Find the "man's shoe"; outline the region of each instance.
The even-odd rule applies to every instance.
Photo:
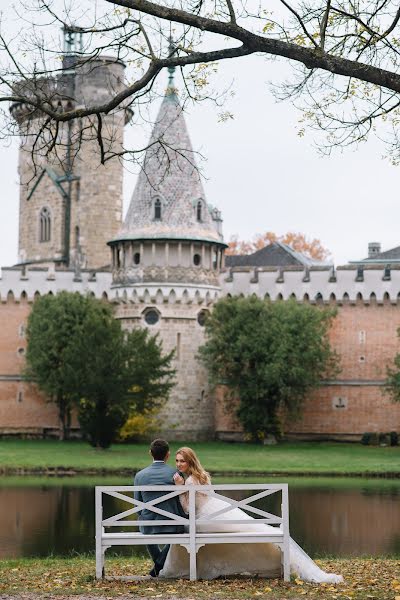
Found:
[[[158,577],[159,572],[156,568],[155,566],[154,566],[149,573],[150,576],[154,578]]]

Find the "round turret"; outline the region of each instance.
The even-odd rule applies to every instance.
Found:
[[[222,236],[220,211],[207,203],[181,107],[171,80],[156,121],[140,175],[122,228],[110,242],[112,257],[113,297],[117,300],[116,315],[126,328],[147,327],[151,333],[160,335],[165,353],[175,349],[176,384],[162,413],[163,433],[175,439],[211,439],[214,428],[214,397],[208,383],[208,374],[198,359],[198,347],[204,343],[204,324],[213,304],[220,296],[219,273],[223,266],[225,245]]]

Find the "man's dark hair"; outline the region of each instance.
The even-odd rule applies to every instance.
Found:
[[[168,442],[162,439],[155,439],[151,444],[150,448],[151,456],[152,454],[154,460],[163,460],[167,457],[166,456],[169,451],[169,446]]]

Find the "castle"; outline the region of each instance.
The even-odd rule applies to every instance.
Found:
[[[206,371],[197,358],[197,350],[204,340],[204,321],[216,300],[230,294],[254,295],[276,301],[294,298],[299,302],[334,305],[339,309],[331,331],[331,343],[341,357],[342,370],[336,380],[326,381],[305,401],[302,419],[286,424],[286,433],[299,438],[359,439],[364,432],[400,431],[400,406],[393,404],[383,392],[387,366],[399,349],[397,330],[400,324],[400,250],[383,253],[372,243],[368,259],[336,268],[332,265],[315,262],[277,242],[249,256],[225,256],[221,213],[207,202],[196,166],[191,144],[171,71],[169,84],[157,118],[141,172],[124,222],[122,224],[122,165],[115,159],[100,165],[96,140],[81,135],[79,152],[71,159],[71,127],[85,131],[85,122],[63,125],[64,155],[39,160],[34,169],[31,158],[31,138],[25,134],[27,122],[32,130],[39,127],[41,117],[18,103],[10,108],[21,128],[19,258],[16,266],[3,268],[0,283],[0,435],[20,434],[36,436],[54,435],[59,426],[56,407],[47,401],[32,382],[24,380],[22,373],[26,345],[25,332],[27,317],[37,296],[68,289],[107,300],[115,305],[115,315],[125,328],[144,327],[160,335],[165,351],[176,349],[174,365],[177,371],[177,384],[163,410],[164,433],[175,439],[241,439],[241,428],[222,402],[223,389],[210,390]],[[75,107],[106,99],[123,85],[124,64],[109,57],[99,57],[89,64],[80,64],[72,49],[64,56],[71,66],[58,77],[55,87],[60,102],[68,101]],[[106,126],[114,148],[122,145],[124,123],[130,118],[129,109],[122,108],[106,116]]]

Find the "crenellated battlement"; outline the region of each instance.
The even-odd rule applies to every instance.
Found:
[[[162,285],[155,283],[138,285],[131,288],[120,289],[116,288],[110,290],[110,299],[120,303],[143,304],[166,304],[201,305],[203,304],[208,306],[216,302],[221,296],[221,291],[219,287],[203,285],[177,284]]]
[[[11,267],[2,269],[0,280],[0,302],[32,302],[39,296],[51,293],[56,294],[62,291],[77,292],[119,303],[144,304],[186,304],[209,305],[217,301],[221,294],[219,288],[214,286],[183,284],[178,283],[166,285],[154,284],[145,284],[128,287],[123,289],[112,287],[112,276],[110,271],[99,271],[83,270],[78,273],[73,270],[58,270],[51,267],[33,267],[29,268]]]
[[[78,273],[72,270],[56,270],[52,267],[46,268],[30,267],[32,268],[11,267],[9,268],[2,268],[0,280],[0,299],[1,303],[10,302],[32,302],[39,296],[51,293],[56,294],[62,291],[78,292],[82,294],[90,294],[97,298],[109,299],[111,280],[111,273],[107,271],[83,271]]]
[[[220,286],[173,283],[144,283],[120,288],[112,286],[112,276],[110,271],[83,270],[77,274],[74,270],[58,270],[51,267],[34,267],[28,268],[14,267],[2,268],[0,280],[0,302],[34,302],[35,297],[49,293],[55,294],[63,290],[82,293],[120,303],[187,304],[211,305],[221,297],[228,295],[255,295],[272,301],[293,298],[300,302],[345,304],[361,302],[365,304],[376,303],[380,304],[387,303],[396,304],[400,302],[400,264],[391,268],[374,265],[367,266],[362,269],[351,265],[336,268],[314,267],[307,269],[292,267],[279,268],[273,267],[236,267],[220,272]]]
[[[362,267],[355,265],[347,265],[336,267],[312,267],[308,268],[296,267],[234,267],[221,273],[220,282],[223,296],[230,295],[242,295],[246,296],[254,294],[259,297],[271,299],[272,301],[293,298],[300,302],[346,304],[362,302],[366,304],[373,303],[383,304],[388,303],[397,304],[400,300],[400,265],[389,266],[367,265]]]

